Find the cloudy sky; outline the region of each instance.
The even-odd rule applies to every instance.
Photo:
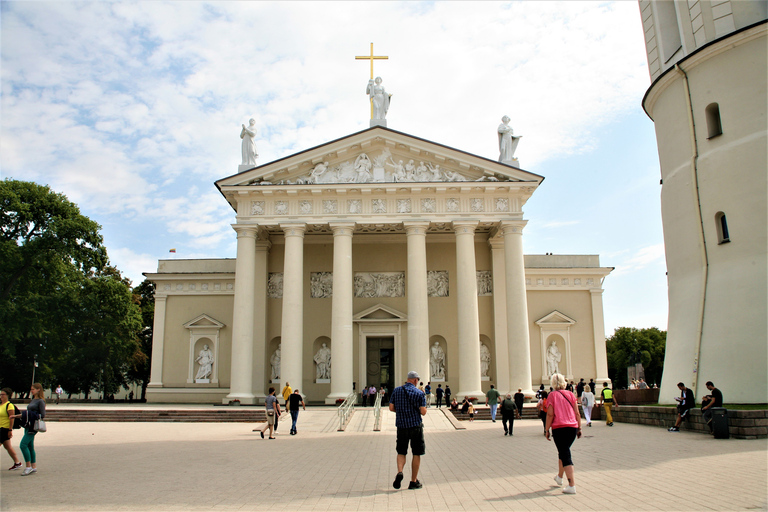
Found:
[[[240,162],[240,126],[253,116],[257,121],[259,165],[366,128],[370,114],[365,88],[371,70],[367,62],[353,59],[370,51],[390,57],[374,64],[393,98],[387,120],[390,128],[496,160],[498,156],[496,129],[503,114],[509,115],[516,134],[524,135],[516,153],[522,168],[547,178],[524,209],[528,223],[524,240],[526,253],[599,254],[603,265],[617,268],[604,282],[606,333],[620,326],[666,328],[667,297],[659,196],[659,169],[652,123],[640,107],[649,82],[638,3],[631,1],[614,2],[538,1],[506,2],[40,2],[2,1],[0,176],[47,184],[79,205],[83,213],[101,224],[111,261],[137,284],[164,258],[235,257],[234,213],[212,182],[235,173]]]

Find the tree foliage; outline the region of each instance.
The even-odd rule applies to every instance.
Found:
[[[637,362],[642,363],[645,371],[645,379],[649,384],[660,383],[663,366],[667,331],[662,331],[654,327],[641,329],[622,327],[616,329],[611,337],[606,339],[606,346],[609,376],[616,387],[628,387],[627,368]]]
[[[48,388],[60,383],[68,393],[88,392],[93,389],[109,395],[126,385],[128,369],[141,349],[138,335],[142,326],[138,300],[134,297],[128,280],[123,278],[118,270],[108,265],[107,253],[102,244],[99,225],[81,214],[77,206],[45,186],[6,179],[0,185],[0,325],[3,333],[3,342],[0,348],[0,377],[3,385],[18,390],[28,389],[34,361],[40,362],[34,377]]]
[[[145,280],[138,286],[133,289],[134,297],[138,303],[141,313],[142,328],[138,335],[139,350],[136,351],[127,374],[130,381],[133,382],[141,383],[141,398],[143,401],[146,397],[146,390],[150,377],[152,344],[155,302],[154,298],[155,286],[152,282]]]

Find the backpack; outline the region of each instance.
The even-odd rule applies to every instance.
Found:
[[[14,421],[13,429],[19,429],[22,427],[21,422],[22,421]],[[8,415],[8,410],[10,403],[11,405],[10,401],[6,403],[6,415]],[[20,417],[19,420],[21,419]]]

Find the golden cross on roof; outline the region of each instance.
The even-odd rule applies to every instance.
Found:
[[[373,49],[373,44],[371,41],[370,46],[370,56],[356,56],[355,59],[358,60],[370,60],[370,79],[373,80],[374,78],[374,72],[373,70],[374,60],[387,60],[389,56],[375,56]],[[372,97],[370,101],[371,103],[371,118],[373,118],[373,101]]]

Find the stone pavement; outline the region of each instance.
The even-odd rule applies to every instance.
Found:
[[[297,436],[287,435],[290,425],[283,424],[277,440],[263,440],[251,430],[257,425],[224,423],[49,423],[49,431],[36,436],[40,472],[26,477],[6,470],[11,461],[4,449],[0,461],[0,509],[4,511],[250,511],[351,511],[570,510],[767,510],[768,440],[717,440],[701,433],[670,433],[658,427],[618,423],[612,428],[596,423],[573,445],[577,495],[562,495],[553,480],[557,464],[555,445],[544,438],[540,420],[517,420],[514,437],[504,437],[500,421],[461,422],[467,430],[456,431],[438,409],[430,408],[425,423],[427,449],[419,476],[425,487],[420,490],[394,490],[391,485],[395,472],[393,415],[384,410],[382,432],[372,432],[373,410],[358,408],[346,432],[338,432],[333,408],[313,407],[300,413]],[[14,446],[18,448],[20,436],[14,436]]]

